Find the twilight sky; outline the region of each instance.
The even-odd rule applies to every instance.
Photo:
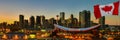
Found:
[[[3,22],[13,23],[13,21],[17,20],[17,22],[19,18],[19,14],[23,14],[25,17],[25,19],[29,19],[29,17],[33,15],[34,16],[36,17],[38,15],[45,15],[47,19],[49,18],[56,17],[54,16],[59,15],[60,12],[65,12],[65,17],[68,18],[69,18],[70,14],[73,14],[77,19],[79,15],[78,15],[80,11],[86,10],[90,10],[91,12],[91,20],[95,21],[93,22],[98,22],[97,18],[96,20],[93,14],[93,6],[97,4],[103,5],[111,3],[118,1],[119,0],[0,0],[0,23]],[[120,25],[120,20],[119,22],[120,18],[120,14],[119,16],[106,16],[106,24],[116,25]]]

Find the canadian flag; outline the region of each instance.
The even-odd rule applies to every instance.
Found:
[[[110,15],[118,15],[119,13],[119,0],[118,2],[110,3],[112,4],[102,5],[95,5],[94,8],[94,14],[96,18],[97,19],[103,17],[101,16]]]

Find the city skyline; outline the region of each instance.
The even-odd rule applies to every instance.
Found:
[[[86,0],[88,1],[84,0],[79,0],[81,1],[76,0],[72,1],[72,0],[67,1],[69,0],[60,0],[62,1],[58,0],[57,1],[55,0],[50,1],[48,0],[40,0],[42,1],[34,0],[35,1],[30,0],[29,2],[27,1],[22,1],[24,0],[20,1],[13,1],[15,2],[11,1],[0,1],[0,5],[1,5],[0,9],[1,7],[0,11],[1,9],[0,14],[0,23],[3,22],[13,23],[14,21],[18,21],[19,19],[18,15],[21,14],[23,14],[25,17],[25,19],[29,19],[29,17],[33,15],[34,16],[45,15],[45,16],[47,19],[52,18],[56,18],[56,14],[57,15],[61,12],[65,12],[66,16],[65,14],[65,19],[67,19],[71,16],[69,15],[72,14],[77,18],[80,16],[78,15],[80,11],[86,10],[90,10],[91,12],[91,17],[92,15],[91,19],[92,21],[97,22],[98,22],[98,19],[95,19],[94,15],[93,14],[93,6],[97,4],[104,5],[104,4],[108,4],[119,0],[110,0],[112,1],[107,0],[103,1],[104,0]],[[105,16],[106,18],[106,24],[115,25],[120,25],[120,20],[119,22],[120,18],[120,14],[119,16]],[[95,2],[92,2],[93,1]],[[117,20],[114,20],[115,19]]]

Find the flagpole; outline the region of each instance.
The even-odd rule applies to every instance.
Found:
[[[118,25],[117,21],[117,17],[116,20],[116,25]]]
[[[119,19],[117,17],[117,22],[118,24],[116,25],[119,25]]]
[[[119,25],[119,17],[118,17],[118,25]],[[118,15],[119,16],[119,15]]]
[[[118,18],[118,25],[120,25],[119,22],[119,17]],[[118,14],[118,16],[120,15],[120,11]],[[120,2],[120,0],[118,0],[119,2]],[[119,8],[120,10],[120,5]],[[119,4],[120,4],[120,3],[119,3]]]
[[[119,19],[120,17],[119,16],[118,18],[118,25],[120,25],[120,23]],[[120,11],[118,14],[118,16],[120,15]],[[120,2],[120,0],[118,0],[119,2]],[[120,5],[119,8],[120,10]],[[119,4],[120,4],[120,3],[119,3]]]

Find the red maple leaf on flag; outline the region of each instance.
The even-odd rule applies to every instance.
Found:
[[[107,12],[111,11],[112,7],[113,6],[106,6],[101,9],[104,10],[106,12]]]

